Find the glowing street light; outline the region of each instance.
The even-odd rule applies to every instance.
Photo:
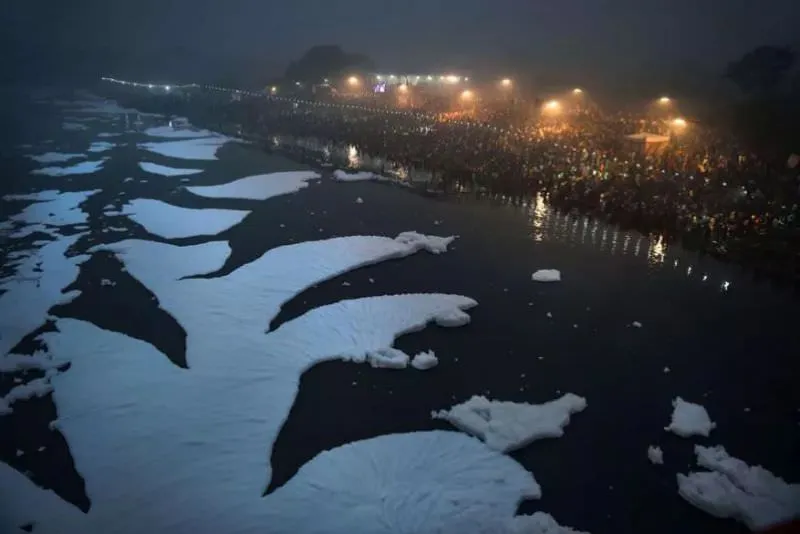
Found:
[[[576,88],[571,92],[575,95],[579,95],[583,93],[583,90],[579,88]]]
[[[382,75],[377,75],[376,78],[378,81],[382,81],[383,77]]]
[[[449,75],[446,77],[446,81],[449,83],[457,83],[460,81],[460,77],[453,75]]]
[[[551,100],[547,102],[546,102],[543,108],[547,111],[553,112],[557,112],[560,110],[561,106],[560,102],[556,100]]]
[[[277,93],[277,88],[276,86],[272,86],[270,89],[270,93],[274,95],[275,94]]]
[[[398,91],[402,93],[404,93],[408,92],[408,85],[405,83],[402,84],[398,86]]]
[[[671,121],[672,126],[676,128],[677,129],[682,129],[686,128],[688,124],[686,120],[682,118],[676,118]]]
[[[660,105],[667,105],[671,103],[671,99],[670,98],[666,96],[662,96],[658,101]]]
[[[165,88],[165,89],[168,93],[171,89],[171,86],[170,85],[166,85]]]
[[[512,80],[508,78],[505,78],[501,80],[501,86],[505,88],[510,88],[512,84]]]
[[[460,96],[462,100],[472,100],[474,97],[474,93],[470,90],[467,89],[462,92]]]
[[[351,86],[355,86],[354,87],[359,85],[359,79],[355,76],[351,76],[347,79],[347,83]]]

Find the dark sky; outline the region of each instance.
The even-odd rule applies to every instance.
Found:
[[[513,76],[526,70],[544,81],[587,86],[620,85],[636,71],[638,84],[657,76],[659,85],[684,72],[719,74],[727,61],[760,44],[797,44],[799,0],[455,0],[142,0],[20,0],[2,2],[4,61],[11,63],[6,70],[20,76],[73,73],[112,72],[122,76],[168,79],[224,77],[245,71],[260,77],[279,73],[286,64],[313,44],[339,44],[349,51],[369,54],[384,71],[424,71],[456,68],[491,69]]]

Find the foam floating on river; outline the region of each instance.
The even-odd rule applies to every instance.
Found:
[[[482,396],[474,396],[470,399],[449,409],[432,412],[432,418],[446,420],[458,428],[483,440],[490,448],[503,452],[509,452],[523,447],[536,440],[563,436],[563,428],[570,422],[570,415],[584,410],[588,404],[585,399],[570,392],[557,399],[541,404],[518,403],[490,400]]]
[[[800,518],[800,484],[789,484],[761,466],[752,467],[741,460],[730,456],[722,446],[706,447],[696,445],[695,450],[698,464],[710,471],[692,472],[687,475],[677,474],[677,479],[680,496],[694,506],[716,517],[723,518],[733,518],[745,524],[753,531],[759,531],[778,524]]]
[[[44,164],[49,163],[62,163],[74,159],[87,157],[83,154],[73,153],[66,153],[49,152],[39,155],[31,155],[26,156],[35,162]]]
[[[320,178],[319,174],[313,171],[286,171],[249,176],[224,184],[209,186],[190,186],[186,188],[190,193],[207,198],[219,198],[257,200],[266,200],[273,197],[296,192],[309,186],[307,181]]]
[[[56,177],[72,175],[89,174],[95,173],[102,169],[105,159],[105,158],[101,160],[81,162],[67,167],[59,167],[55,166],[38,169],[31,171],[32,174],[39,175],[43,175]]]
[[[666,431],[670,431],[681,437],[689,437],[697,435],[708,437],[712,429],[716,428],[716,424],[712,422],[706,409],[701,405],[685,401],[681,397],[677,397],[673,402],[673,411],[670,425],[664,428]]]
[[[135,222],[141,225],[150,233],[168,239],[218,234],[240,223],[250,212],[248,211],[220,209],[194,209],[175,206],[159,200],[149,199],[135,199],[123,206],[122,213],[128,216]]]
[[[538,282],[557,282],[561,281],[561,274],[559,270],[553,269],[542,269],[538,270],[532,274],[532,280]]]
[[[182,176],[198,174],[203,172],[203,169],[196,169],[176,168],[165,166],[150,162],[139,162],[138,165],[143,171],[153,174],[164,176]]]
[[[421,352],[414,356],[410,363],[412,367],[418,370],[427,370],[437,366],[439,361],[435,354],[433,350]]]
[[[343,182],[365,181],[374,179],[377,177],[374,173],[367,171],[351,172],[347,172],[343,170],[337,169],[332,173],[333,179]]]

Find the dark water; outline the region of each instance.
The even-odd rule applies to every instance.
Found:
[[[539,198],[527,206],[427,198],[397,186],[365,182],[343,184],[325,180],[294,195],[259,202],[200,199],[179,191],[177,178],[149,176],[136,166],[143,159],[164,165],[187,166],[134,148],[143,137],[128,133],[112,151],[95,156],[111,156],[103,172],[69,179],[27,176],[33,164],[13,154],[14,180],[5,186],[19,192],[45,189],[80,190],[103,188],[82,207],[90,213],[91,236],[78,242],[78,249],[131,237],[159,240],[122,216],[109,221],[102,214],[102,206],[126,198],[159,198],[181,206],[253,209],[252,213],[239,225],[217,237],[229,241],[233,251],[226,272],[281,244],[353,234],[393,235],[408,230],[460,237],[448,253],[438,256],[422,254],[357,270],[312,288],[289,302],[273,323],[274,327],[315,307],[343,299],[406,292],[450,292],[471,296],[479,302],[468,327],[444,330],[434,327],[401,338],[396,345],[407,352],[434,349],[440,366],[426,373],[388,371],[339,362],[316,365],[302,376],[299,394],[272,453],[273,488],[281,485],[318,452],[352,441],[397,432],[451,427],[430,417],[430,413],[480,393],[499,400],[542,402],[568,391],[587,397],[588,409],[574,417],[562,438],[537,442],[512,455],[538,478],[544,498],[522,505],[521,511],[545,510],[566,525],[596,533],[742,532],[734,522],[716,520],[689,506],[678,496],[674,474],[691,470],[694,444],[724,445],[732,455],[766,467],[790,482],[800,481],[800,393],[798,382],[799,313],[793,296],[742,270],[661,241],[584,218],[561,215]],[[179,326],[159,309],[151,294],[110,258],[98,256],[83,266],[76,287],[84,292],[72,303],[54,310],[56,316],[81,318],[153,343],[179,366],[186,338]],[[86,509],[80,476],[72,469],[65,442],[46,428],[56,411],[48,396],[0,419],[0,459]],[[299,168],[295,162],[248,147],[230,144],[219,151],[220,161],[198,162],[207,172],[192,178],[193,185],[220,184],[251,174]],[[26,127],[32,144],[47,138],[55,142],[32,151],[82,152],[98,131],[124,128],[122,121],[92,124],[87,132],[64,132],[51,107],[38,107]],[[679,396],[705,405],[717,426],[710,437],[686,440],[662,431],[669,421],[672,398]],[[537,285],[529,277],[537,268],[561,269],[563,282]],[[648,445],[660,445],[666,454],[664,466],[652,466],[645,457]],[[168,241],[178,245],[206,241],[207,237]],[[98,276],[118,282],[112,289],[98,285]],[[124,233],[102,233],[107,225],[126,227]],[[10,387],[8,375],[0,377],[0,394]],[[47,449],[38,453],[38,439],[49,439]]]

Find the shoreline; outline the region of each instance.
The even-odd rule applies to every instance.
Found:
[[[547,192],[540,189],[522,193],[507,194],[468,190],[472,184],[445,183],[443,189],[432,190],[430,185],[443,185],[439,182],[427,182],[424,187],[410,182],[404,186],[420,195],[457,203],[469,202],[511,204],[523,208],[531,208],[540,196],[549,206],[570,217],[587,217],[591,220],[614,226],[626,231],[632,230],[646,237],[661,236],[668,244],[676,244],[691,252],[751,271],[755,277],[765,277],[782,287],[790,287],[800,295],[800,259],[792,252],[791,235],[772,235],[765,239],[763,235],[725,238],[714,234],[714,229],[707,226],[681,229],[677,225],[663,224],[663,217],[649,216],[641,212],[606,213],[586,202],[558,198],[554,192]],[[159,110],[167,116],[188,116],[196,126],[247,140],[251,146],[269,154],[274,153],[304,165],[326,176],[339,169],[349,172],[369,171],[381,176],[379,172],[367,165],[352,166],[344,156],[327,168],[320,157],[322,150],[314,150],[296,143],[291,147],[282,144],[270,149],[262,145],[269,140],[265,136],[245,133],[241,124],[234,121],[211,123],[184,101],[176,101],[185,109]],[[155,97],[142,98],[137,94],[134,107],[152,107]],[[332,152],[342,153],[345,146],[329,144],[327,148]],[[301,137],[305,146],[311,142],[319,144],[319,140],[312,137]],[[399,182],[390,178],[372,180],[381,183]],[[299,138],[276,133],[272,137],[286,137],[294,141]],[[131,97],[131,93],[122,93],[122,97]],[[365,158],[372,159],[368,154]]]

